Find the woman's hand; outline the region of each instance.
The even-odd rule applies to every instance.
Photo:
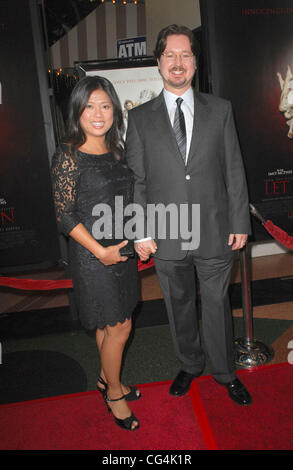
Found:
[[[110,246],[106,248],[97,242],[87,230],[81,222],[76,226],[75,226],[69,234],[72,238],[88,250],[99,260],[106,266],[116,264],[120,262],[124,262],[129,258],[125,256],[121,256],[119,250],[123,247],[127,245],[128,241],[125,240],[119,244]]]
[[[128,257],[124,256],[121,256],[120,252],[119,250],[123,247],[127,245],[128,241],[126,240],[119,244],[110,246],[102,249],[98,256],[96,257],[106,266],[107,266],[127,261]]]

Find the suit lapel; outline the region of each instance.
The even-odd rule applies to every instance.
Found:
[[[200,149],[204,148],[204,142],[208,135],[208,122],[211,110],[203,95],[195,92],[194,95],[194,116],[193,129],[187,164],[188,165],[198,153]],[[176,159],[177,157],[184,166],[184,163],[178,147],[173,129],[170,121],[162,90],[158,97],[153,100],[152,109],[152,121],[154,126],[159,129],[163,140],[170,149],[170,153],[173,155],[175,151]]]
[[[188,157],[188,165],[192,160],[197,154],[199,149],[204,147],[204,142],[208,134],[208,121],[211,110],[203,96],[195,92],[194,95],[194,116],[192,137]]]
[[[184,165],[184,163],[178,147],[174,132],[172,127],[165,102],[164,96],[162,91],[158,97],[153,101],[152,109],[153,113],[153,118],[152,122],[155,127],[160,130],[160,132],[162,139],[170,149],[170,154],[172,155],[176,154],[176,158],[179,158],[180,162]]]

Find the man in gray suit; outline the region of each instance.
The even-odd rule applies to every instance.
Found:
[[[155,53],[164,88],[158,97],[134,109],[129,112],[127,136],[127,161],[134,174],[134,202],[144,208],[146,232],[141,234],[135,244],[140,260],[146,260],[153,254],[157,274],[166,305],[176,355],[183,366],[171,386],[170,393],[175,396],[182,396],[189,390],[192,380],[203,372],[205,360],[200,341],[196,308],[195,267],[200,285],[202,314],[202,323],[205,346],[212,365],[212,375],[216,381],[227,388],[230,397],[238,404],[247,405],[251,403],[250,394],[236,376],[234,364],[232,318],[228,295],[228,291],[234,251],[242,248],[246,243],[250,228],[249,208],[246,181],[237,137],[230,102],[208,94],[194,92],[191,85],[196,69],[196,45],[192,31],[183,26],[171,25],[162,30],[158,36]],[[188,208],[183,218],[186,224],[187,213],[189,234],[200,233],[199,247],[190,237],[190,246],[179,230],[174,238],[174,214],[164,218],[166,234],[161,230],[162,220],[150,220],[148,208],[156,203],[171,208],[177,207],[179,215],[182,208]],[[200,217],[192,217],[194,207],[200,207]]]

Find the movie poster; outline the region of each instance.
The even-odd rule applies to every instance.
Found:
[[[59,256],[59,250],[51,187],[46,130],[50,123],[45,123],[40,93],[38,72],[33,39],[30,8],[31,1],[18,2],[17,6],[8,0],[2,0],[0,6],[0,172],[0,269],[2,273],[13,270],[21,270],[28,266],[32,268],[55,264]]]
[[[137,63],[134,59],[125,66],[126,63],[116,61],[96,63],[82,63],[78,64],[80,74],[93,75],[99,75],[104,77],[111,81],[119,97],[123,111],[126,129],[127,127],[127,119],[129,110],[154,98],[159,95],[163,88],[163,83],[154,59],[148,58],[144,60],[140,59]]]
[[[267,0],[250,1],[244,0],[202,0],[201,5],[202,22],[204,37],[204,52],[207,57],[210,91],[214,94],[230,100],[232,103],[246,170],[250,197],[250,201],[266,219],[269,219],[293,236],[293,0]],[[254,237],[256,241],[270,238],[258,221],[252,218]]]

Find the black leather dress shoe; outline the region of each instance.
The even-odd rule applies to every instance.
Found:
[[[236,403],[240,405],[248,406],[252,403],[252,399],[248,391],[245,386],[241,383],[239,379],[236,378],[236,379],[230,382],[226,383],[221,383],[217,381],[217,383],[219,383],[227,388],[230,398]]]
[[[189,373],[182,370],[181,370],[176,377],[173,382],[169,390],[169,393],[174,396],[179,397],[180,397],[186,394],[190,388],[192,380],[202,374],[194,375]]]

